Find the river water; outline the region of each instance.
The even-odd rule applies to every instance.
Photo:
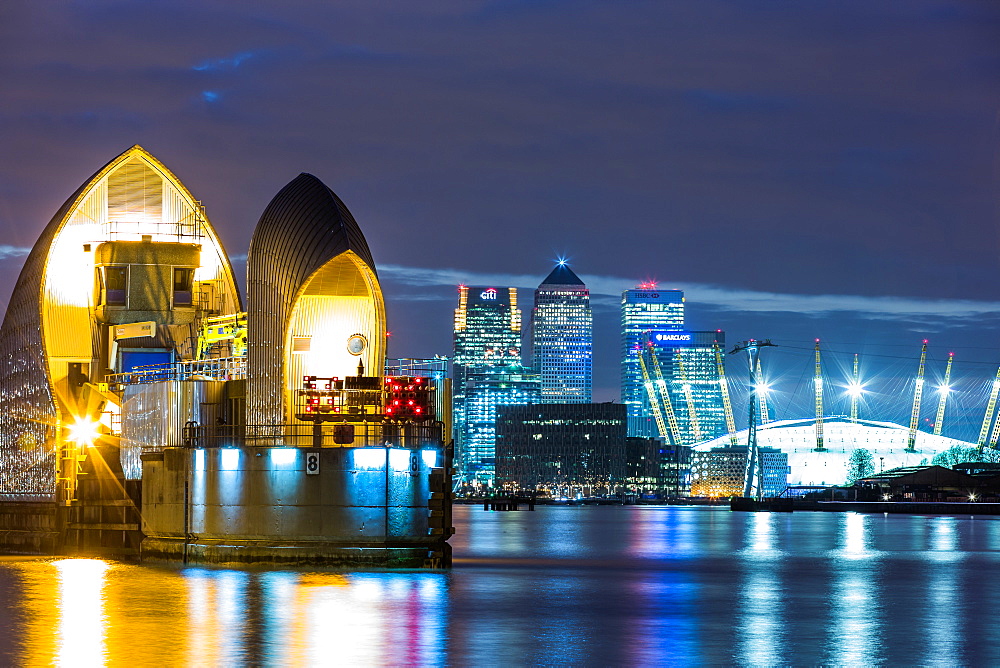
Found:
[[[809,513],[731,513],[728,509],[687,507],[539,507],[533,512],[485,512],[478,506],[458,506],[455,513],[455,567],[449,572],[340,572],[164,568],[85,559],[0,558],[0,665],[134,665],[518,665],[1000,665],[1000,518]]]

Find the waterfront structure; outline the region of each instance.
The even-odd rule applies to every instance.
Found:
[[[489,286],[473,287],[459,286],[459,301],[454,316],[454,344],[452,372],[454,440],[460,474],[466,481],[492,479],[483,471],[492,469],[492,463],[479,464],[483,458],[492,459],[492,437],[485,437],[476,443],[477,453],[471,453],[466,439],[471,430],[467,425],[466,407],[469,388],[475,386],[474,376],[485,379],[494,374],[522,373],[521,340],[521,312],[517,304],[517,289],[512,287],[498,288]]]
[[[554,497],[629,495],[651,498],[676,498],[686,496],[689,488],[690,448],[665,445],[660,439],[628,437],[626,406],[614,403],[584,404],[546,404],[523,406],[505,406],[498,408],[496,422],[497,486],[511,490],[535,490]]]
[[[590,403],[592,399],[592,367],[593,327],[589,290],[564,261],[560,261],[535,291],[531,322],[531,340],[532,366],[540,376],[542,403]]]
[[[856,480],[854,484],[860,488],[857,493],[863,500],[880,501],[890,500],[923,502],[976,501],[990,503],[1000,502],[1000,468],[996,463],[970,462],[948,468],[936,465],[896,468]]]
[[[2,498],[71,504],[76,497],[81,458],[86,458],[85,434],[95,432],[99,423],[110,435],[119,433],[121,397],[107,391],[103,381],[109,373],[127,372],[139,366],[191,358],[191,329],[200,318],[242,310],[230,262],[198,199],[157,159],[139,146],[133,146],[102,167],[70,196],[42,232],[26,260],[13,291],[0,332],[0,494]]]
[[[248,305],[248,352],[247,423],[254,425],[289,424],[295,412],[294,393],[301,388],[304,376],[336,377],[381,375],[385,360],[385,307],[370,250],[353,216],[336,194],[312,174],[302,174],[285,186],[266,207],[254,232],[247,259]]]
[[[496,466],[497,420],[499,411],[506,407],[540,403],[540,384],[538,376],[521,367],[512,367],[492,369],[466,375],[462,392],[463,400],[462,447],[459,459],[463,484],[491,487],[495,484]]]
[[[625,441],[626,461],[626,477],[624,487],[625,492],[649,499],[671,499],[684,498],[690,495],[692,450],[689,446],[669,444],[658,438],[649,438],[627,437]]]
[[[648,332],[652,330],[682,330],[684,326],[684,296],[681,290],[661,290],[653,283],[646,283],[622,293],[621,308],[621,402],[627,406],[628,424],[628,436],[654,437],[659,435],[650,407],[639,357],[640,352],[647,341]]]
[[[718,498],[743,496],[747,461],[747,447],[726,445],[708,448],[698,447],[693,452],[691,464],[691,496]],[[788,454],[776,448],[758,447],[761,463],[762,497],[775,497],[784,492],[788,484]]]
[[[579,493],[585,496],[603,495],[621,492],[628,477],[626,439],[626,414],[624,405],[615,403],[559,404],[544,403],[530,406],[502,406],[497,409],[496,432],[497,486],[515,490],[537,490],[555,497],[572,497]]]
[[[407,371],[427,370],[419,375],[385,375],[385,311],[377,274],[364,235],[342,201],[316,177],[303,173],[281,190],[266,208],[252,237],[248,263],[248,311],[243,313],[229,262],[199,204],[161,164],[139,147],[133,147],[100,170],[62,206],[29,255],[0,332],[0,417],[0,548],[23,552],[128,555],[157,560],[212,563],[257,562],[421,567],[449,564],[451,457],[445,443],[448,391],[440,361],[408,362]]]
[[[855,423],[845,416],[828,416],[823,418],[825,443],[823,451],[816,448],[816,418],[774,421],[757,427],[757,441],[760,446],[779,450],[787,455],[789,468],[788,485],[821,486],[840,485],[846,482],[851,454],[858,449],[865,449],[871,455],[875,472],[880,472],[901,467],[910,467],[930,462],[937,454],[956,446],[975,448],[976,444],[924,432],[916,432],[914,450],[907,449],[911,431],[907,427],[893,423],[858,419]],[[731,443],[729,436],[721,436],[694,446],[695,453],[708,451]],[[742,449],[744,460],[741,476],[745,474],[747,429],[734,434]]]
[[[646,336],[647,356],[656,355],[651,371],[656,381],[664,381],[676,420],[677,434],[669,434],[670,441],[682,445],[690,445],[728,433],[717,353],[724,354],[725,333],[720,330],[703,331],[650,330]],[[648,392],[645,397],[644,411],[650,408]]]

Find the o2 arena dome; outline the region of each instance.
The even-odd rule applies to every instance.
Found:
[[[853,422],[848,417],[828,417],[823,419],[824,450],[816,451],[816,418],[774,421],[756,427],[758,447],[775,448],[787,454],[789,468],[788,485],[837,485],[845,483],[848,470],[848,460],[855,449],[864,449],[872,454],[875,473],[899,467],[927,464],[939,453],[955,446],[976,447],[973,443],[917,431],[914,450],[907,450],[909,428],[894,423],[860,420]],[[732,447],[731,438],[728,434],[693,446],[695,452],[704,452],[721,447]],[[748,429],[736,433],[738,446],[747,445]]]

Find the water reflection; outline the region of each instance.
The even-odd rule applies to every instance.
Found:
[[[446,619],[444,573],[356,573],[352,574],[279,572],[252,574],[235,571],[191,570],[186,575],[189,584],[193,642],[188,662],[227,665],[262,662],[284,665],[325,663],[334,660],[347,664],[423,664],[443,661],[443,635]],[[259,618],[247,619],[247,611],[259,611]]]
[[[833,583],[830,630],[828,641],[828,662],[843,665],[872,665],[883,660],[881,653],[883,641],[882,632],[883,613],[880,589],[880,575],[876,552],[869,548],[869,526],[874,516],[857,513],[846,513],[841,516],[841,548],[833,553]]]
[[[782,585],[780,578],[780,563],[781,551],[775,535],[775,525],[778,515],[774,513],[761,512],[748,514],[747,547],[741,552],[745,577],[740,591],[738,635],[740,641],[737,662],[746,665],[776,665],[782,663],[785,626],[783,622]]]
[[[8,618],[0,607],[0,621],[17,623],[20,653],[7,660],[0,655],[0,663],[83,666],[128,662],[140,665],[313,665],[322,663],[412,665],[440,664],[446,661],[445,636],[448,622],[447,573],[352,573],[256,572],[222,569],[162,569],[86,559],[36,560],[13,564],[0,562],[0,569],[18,573],[23,594],[19,610]]]
[[[958,594],[957,569],[948,566],[964,556],[958,549],[958,537],[957,520],[953,517],[937,517],[930,520],[930,556],[932,560],[930,577],[927,586],[927,605],[925,609],[925,623],[928,655],[934,656],[937,663],[945,665],[960,665],[962,661],[957,644],[962,637],[963,603]]]
[[[105,628],[106,622],[103,591],[105,583],[105,574],[110,566],[104,561],[88,559],[66,559],[52,563],[57,572],[59,621],[58,626],[56,664],[61,665],[88,666],[103,666],[106,660]]]
[[[234,665],[246,661],[243,639],[246,607],[245,603],[247,582],[250,576],[246,573],[237,571],[212,571],[197,569],[191,569],[185,572],[185,580],[187,587],[188,617],[189,621],[187,662],[214,665]]]
[[[1000,518],[926,517],[825,513],[732,513],[726,510],[686,508],[565,508],[523,513],[483,513],[481,507],[455,516],[463,532],[454,538],[458,564],[453,572],[380,572],[354,573],[153,567],[84,559],[0,559],[0,665],[309,665],[546,664],[573,665],[996,665],[1000,652],[1000,632],[987,613],[1000,603],[1000,585],[987,576],[1000,568]]]

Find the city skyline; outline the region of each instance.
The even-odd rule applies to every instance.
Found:
[[[1000,105],[1000,6],[922,0],[888,7],[857,1],[763,11],[753,3],[545,6],[490,4],[380,8],[349,3],[236,5],[123,8],[114,3],[8,3],[0,10],[5,111],[0,124],[0,303],[7,301],[26,251],[61,202],[53,193],[70,192],[104,158],[139,143],[163,159],[199,196],[230,255],[241,287],[250,229],[271,194],[303,170],[323,178],[364,221],[386,299],[393,355],[427,357],[448,351],[455,284],[497,284],[533,290],[548,263],[567,257],[590,290],[595,321],[594,398],[610,401],[618,397],[617,294],[648,278],[687,292],[691,329],[723,328],[731,341],[769,337],[778,344],[764,364],[793,390],[813,338],[834,350],[868,359],[868,375],[898,374],[928,337],[932,363],[955,351],[954,383],[965,391],[992,378],[1000,359],[1000,303],[994,287],[1000,264],[996,209],[997,109]],[[903,401],[894,418],[907,420]]]

